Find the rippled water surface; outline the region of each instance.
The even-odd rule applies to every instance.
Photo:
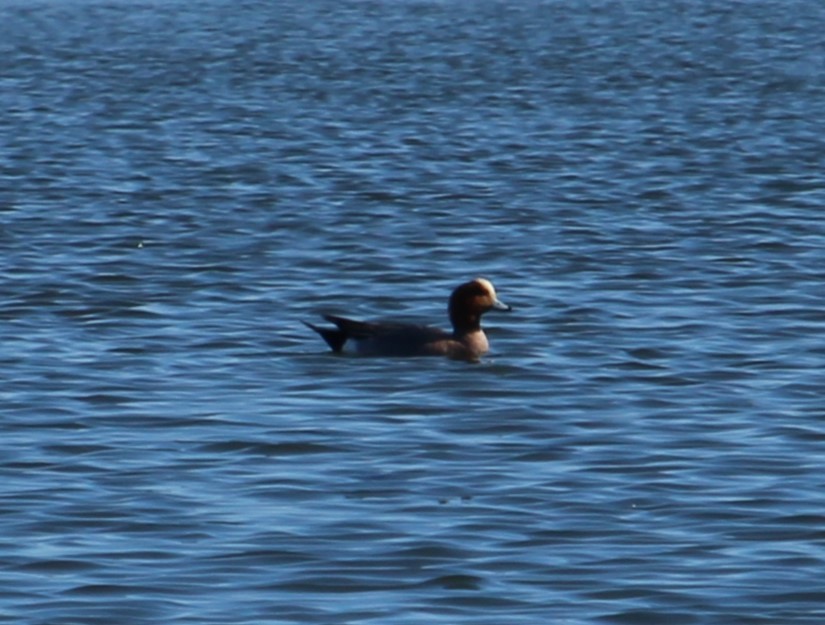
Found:
[[[104,623],[239,624],[793,624],[825,622],[825,181],[825,5],[818,1],[414,0],[135,2],[84,0],[1,1],[0,13],[0,622],[47,625]],[[515,312],[485,317],[493,350],[482,363],[336,356],[300,321],[327,311],[362,318],[384,316],[446,325],[445,302],[451,287],[476,275],[488,276]]]

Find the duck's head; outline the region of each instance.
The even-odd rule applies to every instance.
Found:
[[[511,311],[511,307],[500,301],[491,282],[483,278],[477,278],[459,286],[452,292],[449,302],[449,314],[454,330],[458,332],[474,330],[480,328],[480,319],[483,314],[491,310]]]

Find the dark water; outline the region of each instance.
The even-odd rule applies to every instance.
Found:
[[[825,127],[825,6],[820,2],[368,0],[154,2],[2,0],[0,12],[0,622],[20,624],[156,623],[399,624],[770,624],[825,623]],[[453,286],[478,274],[490,277],[515,313],[488,317],[492,353],[479,366],[434,359],[375,360],[333,356],[300,321],[324,311],[445,323],[445,298]]]

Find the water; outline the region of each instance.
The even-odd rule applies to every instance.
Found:
[[[0,254],[0,622],[39,624],[144,623],[542,624],[549,623],[821,623],[825,617],[825,405],[825,286],[825,131],[825,10],[820,2],[496,1],[211,1],[204,2],[4,1],[0,5]],[[362,359],[328,354],[322,341],[299,322],[324,311],[446,324],[445,299],[453,286],[478,274],[490,277],[514,313],[487,317],[492,353],[479,365],[430,359]]]

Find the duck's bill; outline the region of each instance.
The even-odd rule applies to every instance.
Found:
[[[493,309],[503,311],[512,311],[512,307],[504,303],[497,299],[496,299],[493,304]]]

